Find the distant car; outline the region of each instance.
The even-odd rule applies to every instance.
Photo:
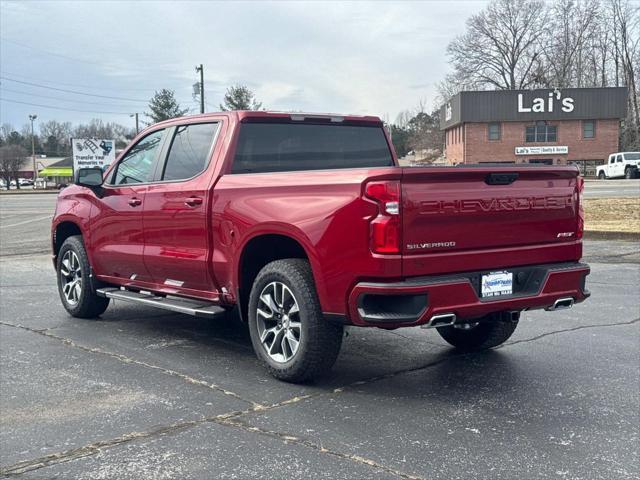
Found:
[[[610,155],[606,164],[596,167],[597,177],[601,180],[612,178],[625,178],[630,179],[639,177],[640,163],[640,152],[619,152]]]
[[[30,179],[20,178],[18,181],[20,186],[33,186],[34,183],[32,179]]]

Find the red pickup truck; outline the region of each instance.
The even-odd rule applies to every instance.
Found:
[[[76,172],[76,184],[60,192],[52,227],[52,245],[61,302],[72,316],[91,319],[104,312],[112,298],[209,318],[235,305],[248,327],[255,352],[274,376],[287,381],[305,381],[330,369],[338,355],[345,325],[391,329],[416,326],[433,327],[451,345],[466,350],[488,349],[506,341],[515,330],[522,310],[567,308],[589,296],[584,283],[590,267],[581,263],[583,226],[582,180],[576,167],[483,164],[451,167],[400,167],[381,120],[376,117],[240,111],[179,118],[154,125],[139,134],[108,170],[82,169]]]

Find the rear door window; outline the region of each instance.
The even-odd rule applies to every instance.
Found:
[[[247,173],[268,172],[377,167],[394,166],[392,157],[382,126],[341,125],[278,123],[246,123],[241,125],[236,152],[231,173]]]
[[[218,123],[208,123],[204,124],[195,124],[183,125],[176,127],[162,175],[161,179],[165,181],[177,181],[191,178],[202,172],[208,164],[211,154],[211,150],[216,132],[218,127]]]

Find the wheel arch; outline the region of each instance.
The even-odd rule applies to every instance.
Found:
[[[54,258],[57,258],[59,252],[65,240],[71,236],[78,235],[82,236],[84,235],[82,230],[78,223],[70,220],[62,220],[54,226],[52,241],[52,249]]]
[[[311,248],[304,239],[287,232],[272,231],[260,233],[247,238],[243,243],[234,269],[237,301],[242,319],[246,320],[249,295],[254,281],[259,272],[264,266],[273,261],[288,258],[301,258],[309,261],[318,295],[321,300],[321,276],[319,263]]]

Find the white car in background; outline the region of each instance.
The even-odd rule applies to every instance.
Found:
[[[619,152],[610,155],[606,164],[597,167],[596,170],[597,177],[601,180],[612,178],[625,178],[630,179],[639,177],[640,165],[640,152]]]

